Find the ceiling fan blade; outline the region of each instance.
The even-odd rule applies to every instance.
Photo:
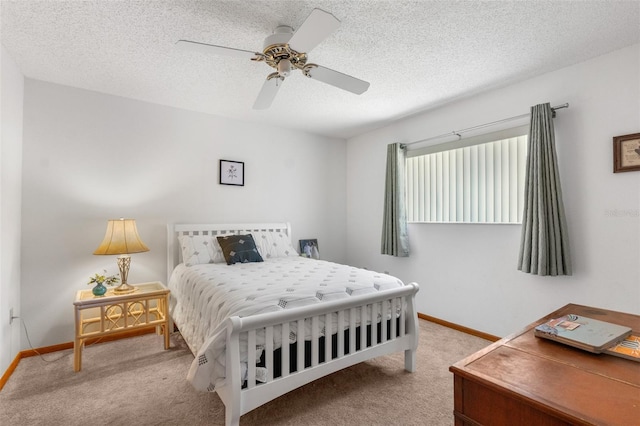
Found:
[[[314,9],[290,39],[288,44],[294,51],[307,53],[310,51],[333,32],[340,26],[340,21],[331,14],[319,9]]]
[[[175,45],[178,49],[193,51],[209,54],[213,54],[231,56],[250,59],[262,55],[259,53],[249,51],[202,43],[184,40],[178,40]]]
[[[284,81],[284,78],[280,77],[277,73],[274,73],[269,75],[264,83],[258,96],[254,104],[253,109],[266,109],[270,107],[280,87]]]
[[[356,94],[361,94],[368,90],[370,83],[342,73],[320,66],[314,64],[310,64],[305,68],[304,73],[306,76]]]

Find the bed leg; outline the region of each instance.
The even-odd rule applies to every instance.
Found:
[[[239,421],[240,417],[239,413],[239,409],[235,408],[236,409],[232,409],[229,407],[225,407],[225,411],[226,423],[225,421],[226,426],[239,426]]]
[[[410,350],[405,350],[404,355],[405,353],[405,370],[412,373],[416,371],[416,352],[415,348]]]

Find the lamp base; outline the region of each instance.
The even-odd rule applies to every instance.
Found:
[[[126,294],[134,292],[137,289],[127,283],[128,274],[130,266],[131,259],[128,254],[123,254],[117,257],[117,263],[119,268],[121,279],[121,284],[114,289],[114,293],[119,295]]]
[[[113,289],[115,294],[121,295],[122,294],[126,294],[134,292],[137,288],[126,283],[124,283]]]

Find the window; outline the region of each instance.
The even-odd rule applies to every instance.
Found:
[[[407,221],[412,222],[473,223],[520,223],[522,218],[524,195],[524,185],[527,149],[527,127],[524,126],[474,138],[408,151],[406,168],[407,190]]]

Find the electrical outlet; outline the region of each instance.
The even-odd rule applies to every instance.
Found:
[[[12,324],[14,317],[13,312],[14,312],[13,308],[10,308],[9,314],[10,312],[10,317],[9,324]]]

